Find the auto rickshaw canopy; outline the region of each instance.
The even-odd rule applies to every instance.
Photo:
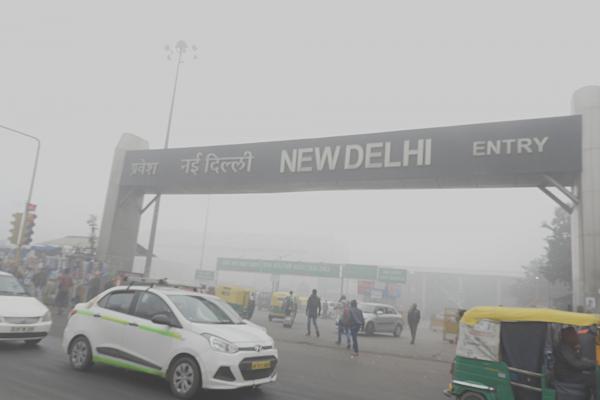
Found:
[[[483,306],[472,308],[465,312],[460,322],[472,326],[481,320],[489,320],[501,322],[540,322],[555,323],[578,326],[583,326],[600,325],[600,315],[596,314],[589,314],[572,312],[543,308],[500,307]]]

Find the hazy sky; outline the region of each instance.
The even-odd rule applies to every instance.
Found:
[[[6,2],[0,7],[0,123],[38,135],[43,141],[38,179],[33,202],[38,204],[37,241],[87,232],[86,220],[89,214],[101,215],[114,147],[123,131],[146,137],[154,148],[163,144],[175,64],[167,61],[164,46],[183,38],[198,47],[197,60],[183,64],[172,132],[172,147],[177,147],[329,136],[570,114],[570,95],[579,87],[598,83],[600,71],[600,3],[589,1],[422,1],[414,2],[392,1],[114,1],[92,2],[54,0]],[[346,261],[466,269],[514,270],[540,254],[543,247],[542,221],[550,219],[555,205],[537,189],[498,189],[297,193],[287,194],[213,196],[208,231],[272,234],[315,234],[332,237],[346,249]],[[163,199],[157,246],[157,253],[192,261],[197,255],[204,221],[205,196],[170,197]],[[0,198],[0,236],[8,236],[10,215],[23,208],[34,148],[30,142],[0,130],[0,167],[3,189]],[[171,251],[160,232],[168,232],[171,244],[179,233],[189,248]],[[146,244],[150,213],[146,214],[139,242]]]

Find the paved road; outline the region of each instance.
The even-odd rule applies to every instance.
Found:
[[[324,327],[321,339],[303,337],[303,326],[297,325],[291,331],[276,325],[268,325],[271,333],[276,339],[280,351],[279,382],[255,391],[217,392],[203,391],[197,399],[205,399],[316,400],[328,399],[361,400],[369,399],[420,400],[430,400],[443,399],[441,392],[449,380],[449,363],[431,358],[433,343],[413,347],[404,343],[408,340],[382,337],[364,338],[364,350],[358,359],[350,359],[348,351],[336,347],[332,342],[333,328]],[[0,343],[0,400],[46,400],[171,399],[166,382],[158,378],[97,365],[90,372],[82,373],[71,370],[60,346],[61,319],[57,317],[55,329],[39,346],[31,348],[17,343]],[[401,349],[408,346],[414,354],[403,354]],[[419,347],[423,353],[425,359],[418,359]],[[380,349],[393,348],[389,355]],[[256,319],[259,323],[264,316],[257,315]],[[380,350],[370,352],[367,348]]]
[[[452,362],[455,351],[455,345],[442,341],[442,333],[430,331],[425,323],[419,327],[417,345],[410,345],[409,332],[403,332],[400,338],[396,338],[389,334],[378,334],[373,337],[360,336],[359,340],[361,351],[374,354],[389,355],[413,359]],[[279,342],[305,343],[315,346],[337,348],[334,343],[337,338],[337,328],[333,320],[317,320],[321,330],[321,337],[317,339],[314,335],[306,338],[306,317],[299,314],[292,329],[284,328],[281,323],[268,321],[268,313],[258,312],[251,320],[257,324],[267,327],[269,334]]]

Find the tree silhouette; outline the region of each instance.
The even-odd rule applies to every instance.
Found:
[[[543,264],[540,268],[540,274],[552,283],[563,283],[571,287],[572,283],[571,254],[571,236],[570,215],[561,208],[556,208],[554,217],[550,223],[544,223],[542,226],[548,230],[549,234],[545,239],[546,243]]]

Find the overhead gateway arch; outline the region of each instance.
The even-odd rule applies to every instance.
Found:
[[[148,194],[212,194],[367,189],[464,188],[495,187],[538,187],[573,214],[573,238],[574,304],[583,304],[585,297],[598,297],[600,274],[596,271],[600,258],[600,87],[586,87],[575,93],[573,103],[574,115],[547,118],[321,138],[218,146],[148,150],[146,141],[131,135],[124,135],[115,153],[98,246],[98,258],[108,263],[113,270],[131,270],[140,220],[143,195]],[[547,187],[556,187],[568,201],[561,200]]]

